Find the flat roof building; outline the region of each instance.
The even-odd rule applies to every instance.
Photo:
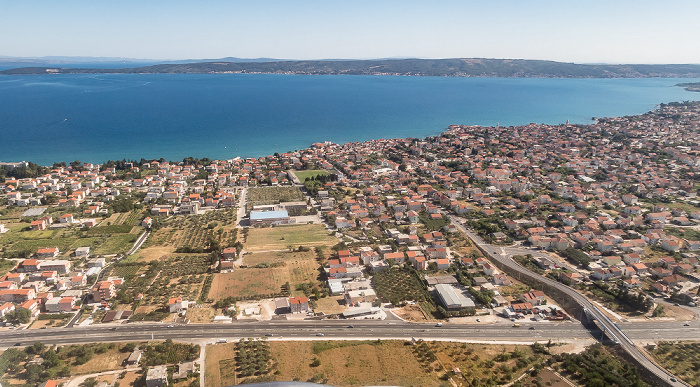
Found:
[[[447,310],[458,310],[475,307],[475,303],[470,299],[461,294],[452,286],[447,284],[438,284],[434,286],[437,292],[440,300]]]
[[[293,221],[290,221],[289,214],[286,210],[279,211],[251,211],[250,216],[250,225],[263,224],[284,224],[293,223]]]

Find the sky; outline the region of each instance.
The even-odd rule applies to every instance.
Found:
[[[494,58],[537,59],[581,63],[700,63],[700,22],[700,1],[694,0],[584,0],[507,0],[457,1],[365,0],[341,1],[267,0],[227,1],[197,0],[87,0],[0,0],[0,56],[36,57],[51,56],[81,56],[153,59],[208,59],[230,57],[248,58],[313,59],[434,58]]]

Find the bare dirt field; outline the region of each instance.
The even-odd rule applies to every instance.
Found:
[[[115,345],[115,348],[111,349],[107,352],[94,357],[86,363],[82,365],[75,365],[71,367],[71,372],[73,375],[90,374],[122,368],[122,364],[128,357],[131,353],[123,353],[118,350],[119,345]]]
[[[273,252],[249,254],[244,256],[243,261],[249,268],[242,268],[230,273],[221,273],[215,274],[211,289],[208,297],[215,300],[228,297],[270,298],[281,292],[281,287],[288,281],[295,296],[295,284],[311,282],[318,285],[319,264],[315,261],[315,253],[310,252]]]
[[[428,316],[426,315],[418,304],[413,305],[409,305],[399,308],[395,308],[391,310],[395,314],[401,318],[408,321],[419,322],[423,322],[428,321]]]
[[[216,313],[214,309],[210,307],[192,308],[192,307],[187,310],[186,316],[190,321],[192,323],[210,323],[213,319]]]
[[[235,356],[235,344],[231,343],[227,344],[215,344],[206,346],[205,377],[205,382],[206,386],[217,387],[231,385],[230,383],[223,383],[221,379],[220,361],[224,360],[231,359]]]
[[[322,312],[328,314],[334,314],[341,313],[347,309],[345,304],[344,297],[342,296],[324,297],[316,301],[317,305],[314,312]]]
[[[139,261],[148,262],[156,260],[166,259],[168,255],[174,253],[175,249],[174,247],[155,246],[142,249],[138,250]]]
[[[573,383],[569,382],[564,378],[559,376],[555,372],[548,368],[544,368],[535,376],[529,376],[519,379],[523,386],[532,386],[544,384],[544,385],[552,387],[571,387]]]

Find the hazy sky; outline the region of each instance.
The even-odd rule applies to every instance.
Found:
[[[275,0],[219,1],[197,0],[91,0],[85,1],[57,0],[0,0],[0,56],[97,56],[164,59],[217,58],[230,56],[245,58],[265,57],[295,59],[418,57],[423,58],[445,58],[468,57],[542,59],[583,63],[700,63],[700,0],[575,0],[556,0],[408,1],[360,0],[332,1]]]

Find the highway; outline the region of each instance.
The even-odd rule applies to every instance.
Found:
[[[590,317],[596,320],[601,327],[606,332],[606,336],[619,345],[643,367],[669,385],[676,386],[687,386],[687,384],[681,381],[668,371],[653,361],[649,355],[635,344],[621,328],[623,325],[614,323],[604,314],[600,308],[589,301],[586,297],[569,287],[551,279],[532,272],[513,261],[511,256],[520,249],[509,248],[508,250],[485,243],[479,236],[465,228],[456,217],[450,215],[452,222],[476,244],[480,249],[488,254],[489,258],[515,271],[524,276],[535,278],[540,282],[555,288],[569,296],[585,309]],[[683,326],[677,329],[682,330]]]
[[[579,340],[599,340],[602,332],[589,329],[576,322],[521,322],[517,328],[511,323],[488,323],[458,324],[446,323],[439,327],[432,323],[409,323],[401,321],[352,320],[324,320],[311,322],[306,321],[296,322],[240,322],[229,324],[193,324],[183,325],[147,324],[97,325],[84,327],[5,331],[0,337],[0,349],[18,345],[29,345],[38,341],[48,344],[71,344],[95,342],[108,342],[174,339],[178,341],[191,342],[214,340],[225,338],[231,340],[248,337],[259,337],[268,336],[273,338],[314,340],[335,339],[396,339],[457,340],[487,342],[514,342],[531,343],[535,341],[572,342]],[[658,323],[620,323],[620,327],[625,330],[632,340],[642,341],[659,340],[690,340],[700,338],[700,322],[691,322],[687,327],[681,322],[662,322]]]

